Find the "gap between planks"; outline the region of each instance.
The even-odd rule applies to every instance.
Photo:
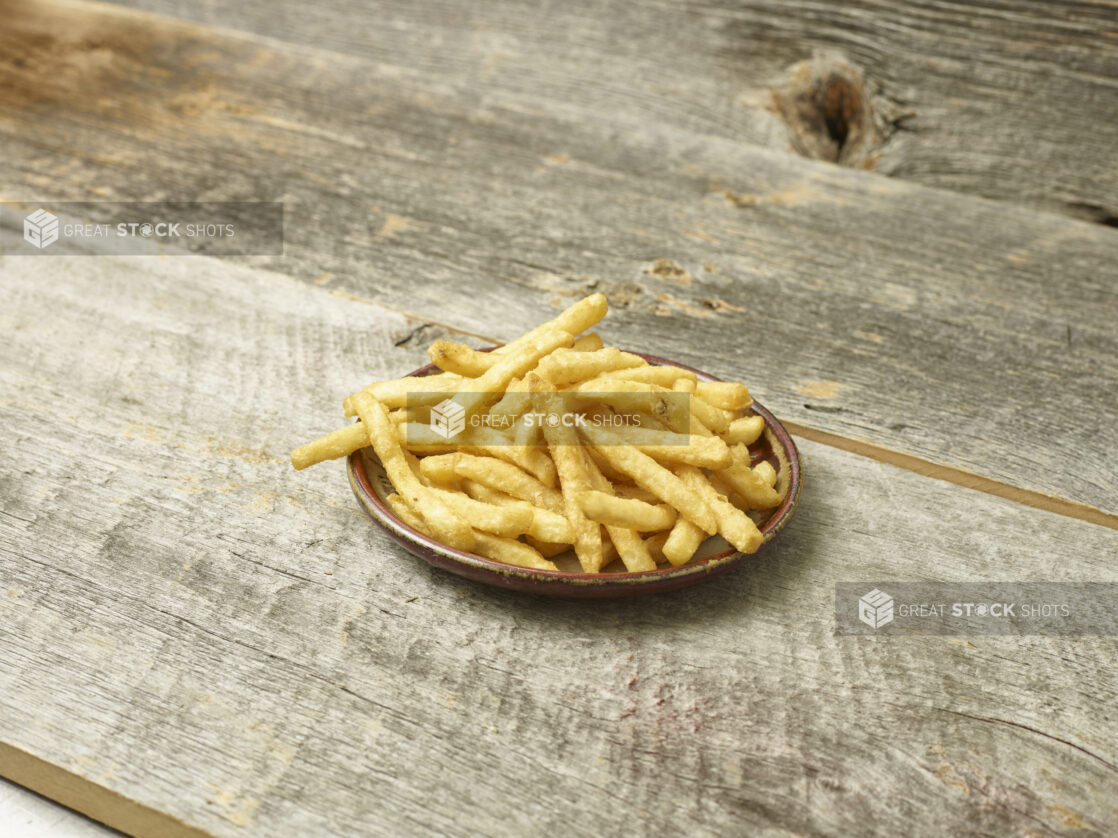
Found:
[[[793,435],[936,479],[1006,499],[1022,505],[1058,514],[1108,528],[1118,530],[1118,515],[1110,514],[1090,505],[997,481],[953,466],[944,465],[868,442],[813,428],[796,422],[781,420],[786,429]],[[345,299],[386,309],[415,321],[440,327],[455,333],[472,337],[498,345],[505,342],[491,336],[478,334],[428,317],[397,309],[336,288],[330,293]]]

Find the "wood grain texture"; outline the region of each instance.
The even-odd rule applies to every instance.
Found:
[[[831,613],[835,581],[885,578],[963,580],[1041,579],[1115,581],[1115,532],[935,481],[828,447],[803,443],[807,484],[795,521],[757,561],[716,582],[656,599],[579,604],[486,589],[434,571],[393,546],[355,507],[338,463],[295,474],[283,460],[289,446],[331,426],[328,409],[357,381],[417,364],[414,321],[290,279],[197,257],[6,257],[0,260],[0,417],[7,429],[0,446],[0,740],[211,835],[481,835],[662,833],[686,824],[688,834],[1102,835],[1118,820],[1118,756],[1113,729],[1116,638],[835,637]]]
[[[445,0],[328,3],[316,6],[313,16],[296,0],[232,3],[179,0],[123,0],[127,5],[357,56],[433,78],[495,108],[568,115],[592,123],[622,115],[641,124],[669,123],[692,132],[804,153],[878,171],[905,180],[1067,213],[1090,220],[1118,226],[1118,35],[1118,6],[1111,2],[1045,2],[1018,0],[965,4],[928,0],[900,4],[873,0],[822,4],[808,0],[725,0],[541,3],[510,0],[474,4]],[[788,99],[806,95],[812,106],[789,121]],[[863,139],[853,133],[864,115],[868,129]]]
[[[1111,394],[1118,386],[1118,230],[760,149],[666,119],[657,122],[620,109],[594,118],[562,107],[529,109],[489,100],[484,91],[419,68],[235,35],[110,7],[53,3],[13,8],[0,39],[0,127],[9,153],[0,165],[0,189],[6,197],[38,201],[66,197],[282,199],[288,204],[286,256],[258,264],[473,333],[511,338],[579,294],[601,289],[621,314],[609,328],[617,345],[666,356],[748,384],[781,418],[1043,494],[1086,504],[1114,517],[1118,439]]]

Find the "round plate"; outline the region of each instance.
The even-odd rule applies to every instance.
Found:
[[[565,561],[569,568],[556,571],[524,568],[507,564],[450,547],[415,530],[398,518],[383,498],[394,491],[379,461],[369,447],[349,455],[347,468],[351,486],[361,506],[390,536],[408,551],[435,566],[473,580],[520,591],[572,598],[614,597],[661,592],[692,585],[724,572],[753,555],[737,552],[720,537],[711,537],[701,546],[696,558],[686,565],[639,572],[626,572],[619,561],[612,562],[620,571],[589,574],[576,570],[577,564],[572,555]],[[767,409],[754,402],[751,410],[764,418],[767,430],[753,447],[753,464],[767,459],[777,471],[777,488],[784,491],[784,501],[758,524],[763,536],[762,550],[786,524],[797,504],[801,488],[801,466],[797,450],[789,434]],[[635,352],[653,365],[668,365],[695,372],[700,381],[718,381],[714,377],[687,366],[640,353]],[[437,371],[433,363],[410,374],[423,377]],[[564,556],[552,559],[562,567]]]

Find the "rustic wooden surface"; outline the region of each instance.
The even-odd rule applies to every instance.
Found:
[[[160,16],[97,2],[0,3],[0,200],[283,199],[288,223],[284,258],[0,256],[0,774],[139,836],[652,834],[1106,835],[1118,824],[1115,638],[837,637],[832,634],[833,584],[858,579],[1116,581],[1118,344],[1114,5],[1007,3],[976,10],[939,3],[551,5],[535,14],[516,4],[381,3],[372,8],[136,0]],[[743,380],[798,433],[808,479],[801,508],[773,548],[721,582],[645,601],[572,604],[494,591],[430,570],[385,539],[355,507],[339,463],[294,474],[286,451],[340,422],[340,398],[368,380],[412,370],[433,338],[507,339],[591,288],[611,297],[606,339]],[[20,213],[0,213],[0,255],[18,248]]]
[[[490,108],[566,114],[594,122],[611,113],[646,126],[666,122],[696,133],[800,152],[928,185],[1046,208],[1114,226],[1118,223],[1118,121],[1106,117],[1118,111],[1118,5],[1112,2],[1011,2],[953,5],[933,0],[899,3],[862,0],[823,4],[806,0],[711,0],[696,2],[573,2],[540,4],[516,0],[466,4],[450,1],[322,4],[310,16],[297,0],[252,0],[240,3],[182,0],[122,0],[126,5],[342,53],[434,78]]]
[[[1083,451],[1118,451],[1118,424],[1107,420],[1118,381],[1118,230],[815,161],[706,133],[697,126],[604,108],[594,119],[545,98],[531,111],[493,98],[469,76],[447,78],[403,48],[396,63],[297,46],[103,6],[51,2],[11,9],[0,37],[0,125],[7,146],[2,193],[5,197],[282,199],[288,203],[286,255],[259,263],[430,320],[505,339],[534,324],[542,292],[558,305],[591,289],[604,290],[624,316],[613,328],[619,346],[665,354],[721,376],[747,378],[762,400],[798,426],[873,445],[1060,501],[1089,505],[1118,526],[1114,455],[1083,457]]]
[[[327,409],[360,380],[409,368],[420,360],[411,320],[288,279],[200,258],[5,258],[0,266],[7,306],[0,331],[5,425],[0,609],[0,740],[212,835],[488,834],[658,832],[685,822],[692,833],[851,834],[871,827],[885,835],[1004,834],[1026,823],[1038,834],[1063,834],[1070,825],[1102,832],[1118,821],[1114,638],[869,638],[832,636],[833,584],[850,578],[964,579],[1040,578],[1116,580],[1114,531],[931,480],[838,450],[803,442],[809,484],[796,520],[767,554],[724,581],[656,599],[584,604],[550,601],[484,588],[427,568],[397,549],[356,510],[339,463],[295,474],[284,460],[288,447],[335,422]]]

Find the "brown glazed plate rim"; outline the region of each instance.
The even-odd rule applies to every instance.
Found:
[[[410,552],[433,565],[472,579],[506,588],[560,596],[621,596],[662,591],[686,586],[721,573],[751,557],[759,554],[783,529],[798,503],[802,481],[801,464],[797,449],[786,429],[769,411],[755,401],[751,410],[761,416],[783,451],[789,472],[789,486],[784,500],[760,527],[763,538],[761,546],[753,555],[731,549],[681,566],[644,571],[591,574],[575,571],[532,569],[507,564],[451,547],[415,530],[397,517],[372,486],[364,462],[366,448],[352,453],[347,460],[348,478],[357,500],[368,515],[398,543]],[[715,377],[689,366],[642,353],[635,353],[654,365],[669,365],[694,372],[701,381],[719,381]],[[408,374],[412,376],[425,376],[437,370],[432,363]]]

